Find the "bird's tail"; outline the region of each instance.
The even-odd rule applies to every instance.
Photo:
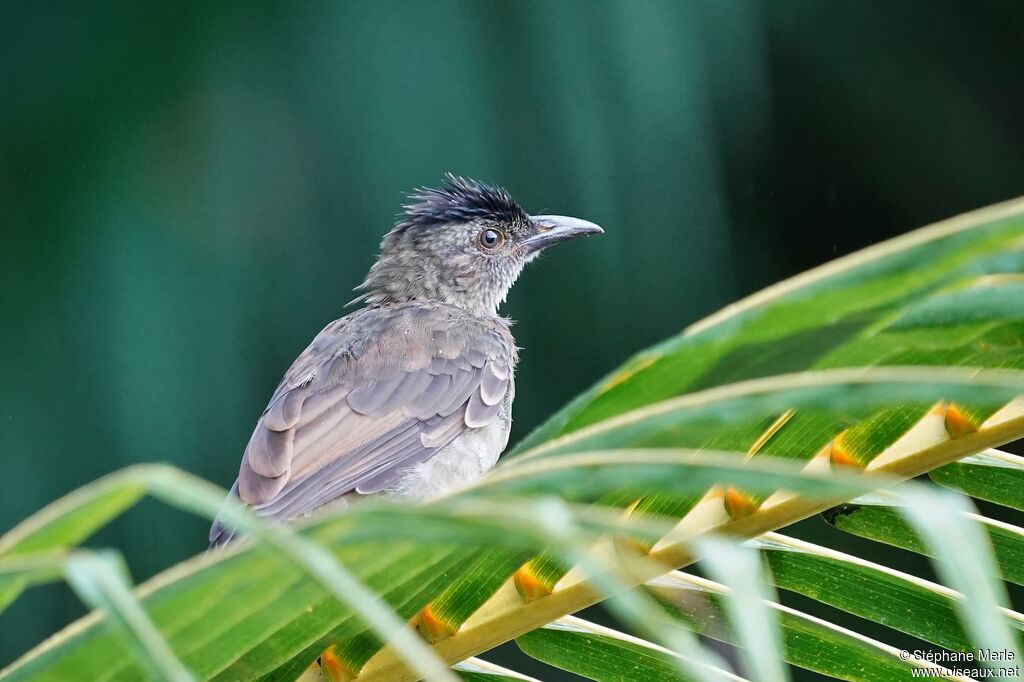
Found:
[[[219,550],[236,538],[237,532],[225,525],[222,521],[219,515],[213,522],[208,538],[209,542],[208,553]],[[238,482],[236,481],[232,487],[229,496],[229,500],[231,497],[238,498]]]

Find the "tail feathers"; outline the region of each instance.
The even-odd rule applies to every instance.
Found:
[[[224,547],[237,537],[237,531],[226,526],[221,520],[219,515],[213,522],[208,538],[209,542],[208,552],[212,552]],[[238,482],[236,481],[229,494],[229,498],[238,498]]]
[[[236,537],[236,532],[226,527],[215,521],[211,529],[209,536],[209,544],[208,551],[215,551],[224,547]]]

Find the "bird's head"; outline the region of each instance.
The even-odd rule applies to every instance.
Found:
[[[595,224],[579,219],[553,215],[528,215],[504,189],[448,174],[444,188],[418,190],[396,225],[382,240],[380,256],[359,289],[366,292],[356,300],[378,303],[418,300],[443,302],[481,313],[494,313],[526,264],[546,248],[558,242],[589,234],[599,234],[604,231]]]

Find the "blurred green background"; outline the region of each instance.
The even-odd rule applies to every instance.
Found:
[[[256,418],[287,365],[325,323],[340,316],[410,188],[437,183],[446,170],[506,185],[529,210],[577,215],[604,225],[607,235],[554,250],[520,280],[503,312],[519,321],[514,330],[523,350],[517,385],[515,439],[623,359],[746,293],[833,257],[923,224],[1024,193],[1024,6],[1022,2],[754,0],[574,2],[5,3],[0,13],[0,280],[4,297],[0,344],[3,486],[0,525],[4,530],[60,494],[128,463],[165,460],[227,487]],[[146,503],[97,537],[94,544],[122,548],[138,580],[204,548],[207,523]],[[69,590],[58,586],[26,594],[0,621],[0,665],[83,612]]]

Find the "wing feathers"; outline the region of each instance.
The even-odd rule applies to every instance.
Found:
[[[500,404],[491,405],[487,405],[482,399],[479,392],[474,392],[467,403],[464,421],[467,428],[482,428],[488,425],[500,411]]]
[[[508,380],[511,372],[511,366],[509,365],[496,362],[490,362],[488,364],[490,372],[497,378],[501,380]]]
[[[347,396],[347,391],[342,387],[336,386],[323,392],[315,392],[305,388],[306,395],[301,405],[301,419],[304,425],[309,425],[325,415],[329,419],[331,414],[339,414],[337,407]],[[345,407],[341,413],[348,412]]]
[[[250,441],[247,452],[249,466],[259,475],[270,478],[275,478],[285,473],[290,467],[293,455],[293,447],[294,433],[291,429],[284,431],[275,431],[258,425]]]
[[[464,405],[479,383],[480,375],[479,371],[460,370],[454,380],[448,394],[451,398],[446,403],[440,402],[436,407],[436,413],[444,417],[449,416]]]
[[[508,388],[507,372],[502,376],[503,371],[493,362],[488,362],[484,368],[482,374],[480,381],[480,393],[482,401],[487,405],[495,405],[500,403],[505,396]]]
[[[364,387],[355,389],[348,394],[347,399],[349,406],[358,413],[368,415],[379,413],[379,408],[388,402],[388,401],[403,382],[404,376],[397,376],[392,378],[376,380]]]
[[[397,412],[383,417],[368,417],[346,410],[347,416],[339,421],[335,428],[327,431],[303,450],[296,449],[296,456],[292,466],[293,476],[300,479],[312,472],[325,467],[337,459],[350,459],[355,467],[367,449],[378,445],[398,431],[416,425],[402,414]]]
[[[352,417],[352,411],[343,405],[333,410],[327,410],[316,416],[310,421],[297,425],[294,450],[302,460],[309,459],[309,454],[317,443],[323,440],[338,440],[334,430],[344,419]]]
[[[306,391],[293,389],[286,392],[271,404],[264,417],[264,423],[267,428],[276,431],[283,431],[292,427],[298,422],[303,401],[306,396]]]
[[[448,417],[421,431],[419,435],[421,443],[425,448],[432,449],[437,448],[451,441],[464,430],[464,414],[453,414]]]
[[[235,493],[263,516],[284,519],[297,517],[349,493],[371,494],[393,487],[407,470],[421,464],[468,429],[484,428],[496,420],[509,393],[516,351],[510,335],[458,310],[427,309],[419,305],[365,310],[328,325],[289,370],[253,433],[243,456]]]
[[[407,373],[401,384],[394,392],[389,400],[379,407],[378,414],[386,414],[407,404],[413,399],[421,394],[432,381],[433,376],[423,370]]]
[[[390,443],[385,453],[388,461],[379,466],[369,475],[356,485],[355,491],[361,494],[371,494],[383,490],[400,477],[403,472],[428,458],[435,451],[431,448],[424,448],[421,442],[421,436],[417,428],[411,433],[404,437],[399,442]],[[396,460],[399,464],[395,465]]]
[[[487,355],[477,349],[468,349],[464,356],[467,362],[473,367],[478,368],[482,368],[485,364],[487,360]]]
[[[406,413],[415,418],[423,420],[435,415],[439,402],[447,402],[445,398],[452,384],[452,377],[448,375],[436,375],[422,393],[405,406]]]
[[[247,455],[244,455],[238,479],[238,492],[242,500],[249,504],[257,505],[270,500],[282,490],[288,482],[289,478],[288,471],[276,477],[268,477],[257,474],[251,467]]]
[[[404,431],[392,432],[345,457],[336,459],[323,468],[289,484],[274,501],[259,508],[261,514],[286,519],[317,508],[352,490],[362,481],[377,474],[383,461],[407,451],[418,448],[419,430],[411,423]],[[370,459],[361,459],[365,453],[372,453]]]

